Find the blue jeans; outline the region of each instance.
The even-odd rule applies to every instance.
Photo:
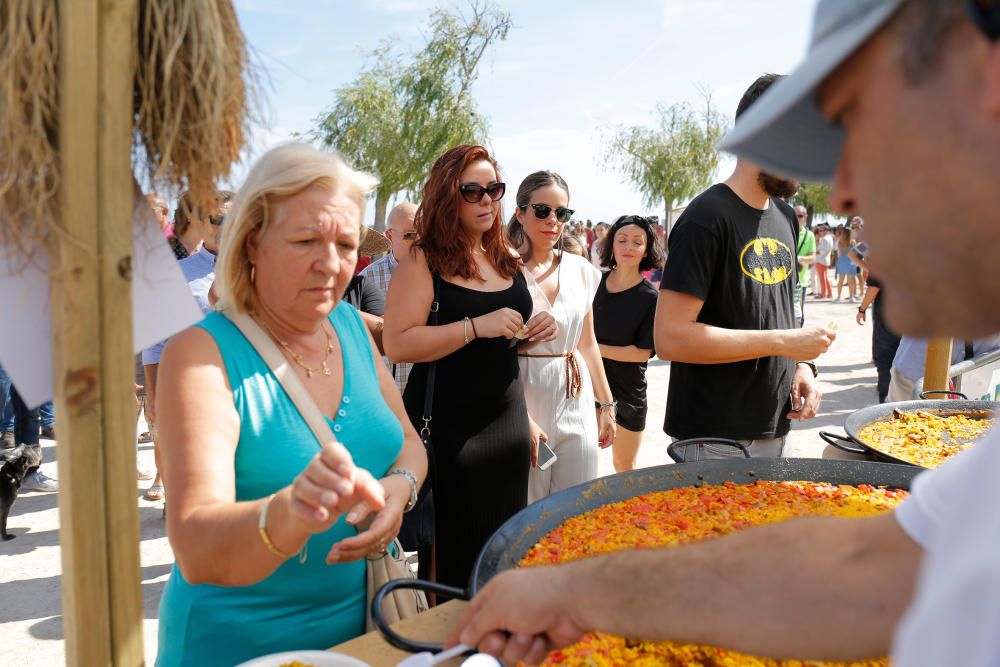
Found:
[[[4,406],[0,411],[0,430],[4,431],[13,430],[14,419],[13,406],[10,400],[10,393],[11,381],[5,370],[0,365],[0,405]]]
[[[54,426],[55,421],[54,406],[53,401],[48,401],[40,405],[38,409],[40,414],[40,425],[43,427],[49,427]]]
[[[0,366],[0,414],[5,413],[8,403],[12,405],[14,416],[14,428],[15,444],[39,445],[39,435],[40,425],[39,408],[29,410],[5,371]]]

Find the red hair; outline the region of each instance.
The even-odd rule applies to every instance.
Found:
[[[423,199],[415,215],[415,226],[419,240],[415,246],[423,250],[430,272],[443,276],[459,276],[465,279],[483,279],[458,216],[460,176],[470,164],[484,160],[491,164],[500,180],[499,167],[486,148],[476,145],[461,145],[448,150],[435,162],[423,190]],[[486,257],[499,274],[506,278],[512,278],[519,269],[519,260],[512,252],[503,232],[503,219],[502,206],[498,206],[491,228],[483,234],[482,242]]]

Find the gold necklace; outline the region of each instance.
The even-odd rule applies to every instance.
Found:
[[[311,368],[305,364],[302,356],[290,348],[290,344],[279,337],[265,324],[264,326],[270,334],[292,358],[292,360],[305,370],[308,378],[312,377],[313,373],[322,370],[324,376],[329,376],[332,374],[327,364],[329,358],[333,351],[332,337],[325,327],[321,327],[327,339],[327,346],[324,357],[319,367]]]

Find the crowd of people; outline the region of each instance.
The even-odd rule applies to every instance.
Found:
[[[573,222],[570,184],[555,171],[536,171],[520,181],[508,220],[500,205],[507,188],[494,157],[482,146],[464,145],[447,150],[430,169],[419,205],[402,201],[389,212],[384,236],[360,223],[373,181],[330,153],[291,143],[262,155],[237,194],[219,192],[213,210],[202,211],[181,197],[170,242],[206,319],[142,354],[146,415],[156,452],[157,472],[146,498],[170,497],[164,511],[177,563],[161,599],[159,665],[232,662],[285,647],[329,647],[364,631],[363,556],[384,553],[397,536],[407,551],[417,551],[420,574],[460,588],[467,584],[480,549],[501,524],[533,501],[596,478],[598,448],[611,447],[616,471],[634,469],[647,416],[646,367],[654,353],[673,362],[664,431],[674,440],[709,434],[737,439],[751,456],[780,456],[791,419],[808,419],[820,405],[813,360],[830,346],[834,332],[801,325],[801,281],[811,257],[799,238],[808,235],[785,200],[797,188],[749,163],[693,201],[670,234],[668,263],[662,226],[653,218],[624,214],[609,224]],[[334,435],[329,443],[310,424],[288,384],[294,374]],[[243,318],[255,322],[284,358],[284,370],[269,371],[264,349],[243,334]],[[756,81],[741,101],[740,116],[776,79],[771,75]],[[739,409],[718,411],[717,395],[737,391],[747,398]],[[734,453],[698,447],[691,458],[729,457]]]
[[[811,419],[820,407],[817,360],[837,338],[833,328],[806,324],[807,299],[834,299],[830,270],[838,282],[836,299],[858,304],[858,324],[872,311],[880,401],[914,390],[910,361],[921,356],[922,339],[896,336],[889,323],[910,334],[987,335],[964,290],[938,312],[930,302],[939,285],[919,277],[908,256],[873,228],[872,243],[883,253],[871,267],[861,205],[898,223],[891,206],[905,208],[943,246],[949,243],[908,200],[889,202],[852,179],[862,162],[847,151],[786,159],[767,132],[758,138],[763,118],[792,130],[817,124],[797,123],[781,91],[796,85],[822,89],[820,127],[840,119],[845,87],[864,87],[858,68],[843,73],[843,54],[818,77],[762,75],[746,90],[736,110],[736,169],[690,202],[668,237],[656,219],[626,213],[610,223],[573,220],[571,185],[559,173],[540,169],[520,181],[507,220],[500,205],[507,188],[496,160],[484,146],[458,145],[441,154],[427,175],[419,203],[401,202],[388,213],[384,235],[361,224],[375,180],[332,154],[298,142],[272,149],[255,163],[238,193],[219,191],[208,210],[181,196],[172,217],[163,197],[146,198],[205,318],[137,358],[137,410],[144,410],[157,465],[146,499],[170,499],[163,511],[176,562],[161,599],[157,665],[230,664],[284,649],[329,648],[365,631],[365,559],[401,546],[417,553],[422,575],[464,589],[483,544],[504,522],[531,503],[597,477],[598,448],[612,448],[615,471],[634,469],[647,415],[646,369],[653,355],[672,362],[663,433],[685,460],[782,456],[792,420]],[[896,643],[901,664],[915,664],[966,634],[997,650],[995,641],[939,618],[940,603],[960,591],[995,612],[996,600],[979,597],[950,557],[995,553],[995,546],[955,554],[953,546],[977,541],[960,530],[964,482],[996,466],[996,454],[976,450],[947,471],[921,478],[911,499],[895,514],[846,522],[835,519],[793,522],[678,549],[620,554],[568,566],[503,573],[474,600],[453,638],[515,661],[535,662],[593,628],[648,638],[696,640],[777,656],[805,653],[851,658],[859,651],[886,652],[902,611],[914,604]],[[853,218],[844,226],[810,225],[808,209],[788,204],[800,181],[818,170],[836,171],[834,203]],[[858,0],[866,39],[877,33],[874,47],[855,44],[869,60],[883,58],[887,41],[911,38],[881,29],[901,3]],[[15,442],[38,446],[42,411],[28,410],[0,368],[0,416],[11,398]],[[840,573],[843,600],[872,602],[839,625],[815,611],[815,599],[829,592],[829,572]],[[749,588],[728,596],[705,564],[728,559],[745,571]],[[822,0],[819,7],[847,26],[859,20],[836,0]],[[775,578],[775,561],[799,563],[794,582]],[[952,577],[953,591],[919,579],[921,561],[939,579]],[[967,571],[986,576],[994,561],[966,559]],[[993,338],[966,345],[966,355],[989,347]],[[735,447],[698,441],[708,435],[729,439]],[[857,566],[857,550],[869,555],[867,571]],[[969,180],[992,172],[969,167]],[[35,471],[37,485],[58,485]],[[246,331],[259,329],[266,347]]]

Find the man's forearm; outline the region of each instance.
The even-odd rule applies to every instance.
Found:
[[[784,330],[767,330],[763,331],[743,330],[732,330],[690,321],[671,328],[657,342],[657,353],[662,359],[700,364],[715,364],[730,363],[771,356],[787,356],[787,339],[791,332]]]
[[[865,519],[807,518],[754,529],[694,545],[668,549],[633,551],[572,563],[562,575],[575,592],[571,614],[579,627],[644,639],[685,641],[717,645],[752,654],[779,658],[854,659],[887,655],[894,626],[911,599],[922,550],[906,536],[890,514]]]

